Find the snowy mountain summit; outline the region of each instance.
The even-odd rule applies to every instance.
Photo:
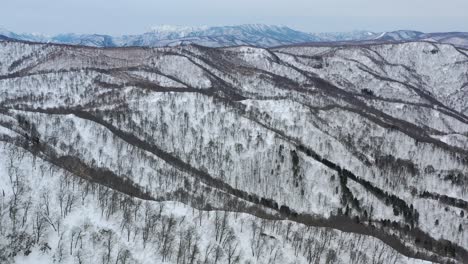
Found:
[[[105,48],[15,41],[10,38],[0,42],[0,263],[207,263],[465,263],[468,258],[468,92],[468,51],[454,46],[426,41],[416,42],[355,45],[297,45],[266,49],[248,46],[210,48],[198,45],[152,48],[145,47]],[[147,44],[163,35],[176,34],[212,43],[241,41],[242,37],[233,39],[225,32],[237,32],[251,40],[253,32],[263,31],[272,38],[260,37],[256,42],[274,44],[286,35],[306,39],[308,35],[281,27],[244,26],[228,28],[179,29],[161,28],[143,35],[112,39],[111,43]],[[96,35],[87,42],[108,41],[107,37]],[[62,39],[79,39],[65,34]]]
[[[170,26],[166,25],[155,27],[149,32],[139,35],[126,36],[114,38],[117,46],[172,46],[184,44],[195,44],[212,47],[227,46],[247,45],[267,47],[313,41],[315,38],[309,34],[301,32],[282,26],[270,26],[258,24],[249,24],[245,25],[234,26],[196,27]]]

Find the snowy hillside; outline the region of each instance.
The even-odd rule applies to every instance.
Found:
[[[267,49],[249,47],[209,48],[196,45],[158,48],[98,48],[2,41],[0,47],[0,263],[28,263],[39,260],[45,263],[438,263],[462,263],[468,256],[468,51],[447,45],[424,42],[353,46],[301,46]]]

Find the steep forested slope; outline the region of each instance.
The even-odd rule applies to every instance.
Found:
[[[0,261],[8,263],[20,263],[33,259],[63,263],[418,263],[424,262],[461,263],[468,258],[468,173],[468,56],[466,51],[450,46],[422,42],[361,46],[319,47],[308,46],[267,49],[243,47],[213,49],[197,46],[165,48],[131,48],[103,49],[5,41],[0,47]]]

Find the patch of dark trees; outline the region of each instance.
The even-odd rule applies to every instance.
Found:
[[[433,55],[438,54],[439,53],[439,49],[435,48],[429,51],[424,51],[424,53],[428,54],[429,53]]]
[[[133,86],[153,91],[154,92],[200,92],[201,89],[191,88],[186,88],[168,87],[164,87],[148,81],[136,80],[128,81],[122,84],[118,84],[110,83],[99,80],[94,80],[95,84],[104,88],[115,89],[121,89],[125,87],[132,86]]]
[[[436,240],[425,233],[418,228],[412,229],[407,225],[402,225],[396,221],[386,220],[380,220],[381,225],[385,228],[390,228],[402,230],[407,234],[413,235],[411,236],[414,237],[414,241],[416,245],[425,249],[429,251],[439,252],[449,257],[456,257],[460,255],[465,255],[467,254],[465,250],[459,246],[447,240],[442,239]]]
[[[10,242],[8,246],[0,247],[0,263],[9,263],[10,259],[20,254],[27,256],[32,252],[33,247],[35,244],[35,238],[30,235],[24,231],[19,232],[15,232],[11,233],[6,236],[8,242]],[[49,248],[51,247],[46,244]]]
[[[463,186],[467,184],[468,182],[468,176],[459,171],[451,171],[446,175],[445,175],[443,179],[446,181],[451,181],[453,185],[454,184],[461,186]]]
[[[38,145],[40,143],[39,134],[35,125],[27,120],[24,116],[20,115],[17,115],[16,118],[18,122],[18,125],[25,131],[26,131],[23,135],[26,139],[28,141],[34,144],[34,145]]]
[[[9,70],[10,72],[14,70],[18,67],[25,61],[34,57],[37,54],[31,53],[33,54],[29,54],[25,55],[18,59],[12,62],[8,68],[8,72]]]
[[[437,200],[447,205],[459,208],[466,211],[468,210],[468,202],[461,199],[450,197],[445,195],[441,195],[436,193],[432,193],[427,191],[423,191],[419,196],[422,198],[427,198]]]
[[[367,190],[374,194],[378,198],[384,201],[387,205],[391,205],[393,207],[395,215],[403,215],[405,220],[413,226],[418,223],[418,219],[419,215],[412,205],[410,206],[403,200],[394,195],[382,190],[379,188],[371,184],[370,182],[360,178],[348,170],[342,168],[336,164],[326,159],[319,156],[319,155],[303,145],[299,145],[298,149],[305,153],[309,156],[320,162],[326,166],[338,172],[340,178],[340,182],[343,193],[343,198],[346,202],[350,202],[355,208],[359,208],[359,203],[354,199],[350,190],[346,185],[348,178],[360,184]]]
[[[365,88],[363,89],[361,89],[361,93],[364,95],[371,97],[374,97],[375,95],[373,91],[369,89]]]
[[[348,204],[349,205],[358,212],[362,212],[362,208],[361,208],[358,200],[354,196],[351,191],[347,185],[347,182],[348,178],[344,175],[340,173],[339,172],[340,186],[342,191],[342,195],[341,202],[346,208],[344,213],[347,217],[350,213]]]
[[[58,165],[63,168],[79,176],[85,177],[92,181],[115,190],[129,195],[135,197],[142,199],[149,200],[154,200],[152,196],[148,193],[144,191],[129,179],[125,177],[119,176],[108,170],[103,168],[91,167],[87,165],[82,161],[78,158],[70,156],[61,156],[54,160],[53,163]]]
[[[378,188],[374,186],[368,181],[357,177],[344,168],[342,172],[344,176],[353,180],[359,183],[367,190],[372,193],[378,198],[384,201],[387,206],[392,206],[395,216],[402,215],[407,223],[409,223],[412,228],[417,225],[419,217],[419,213],[413,208],[413,205],[408,206],[406,202],[393,194],[389,194],[389,193]]]
[[[392,171],[397,173],[402,171],[407,172],[414,176],[419,174],[419,170],[415,164],[409,160],[399,159],[401,158],[395,158],[394,156],[390,155],[386,155],[384,156],[377,156],[375,159],[375,164],[380,168],[387,169],[391,169]]]
[[[290,152],[292,165],[293,177],[293,182],[295,186],[295,187],[299,187],[303,179],[302,173],[301,175],[300,173],[300,169],[299,162],[300,160],[298,155],[296,151],[295,150],[291,150]]]

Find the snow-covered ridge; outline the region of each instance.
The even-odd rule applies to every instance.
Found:
[[[192,45],[160,48],[125,48],[103,49],[6,41],[0,43],[0,224],[0,262],[19,263],[36,258],[62,263],[107,261],[111,263],[247,263],[422,263],[426,262],[461,263],[468,257],[468,149],[467,54],[451,45],[423,42],[353,46],[293,46],[269,49],[242,46],[216,49]]]

